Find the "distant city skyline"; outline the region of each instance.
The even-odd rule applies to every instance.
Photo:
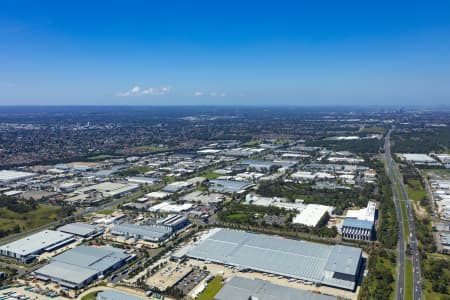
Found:
[[[372,3],[361,1],[323,1],[319,2],[299,1],[111,1],[78,1],[74,2],[54,1],[18,1],[0,2],[0,105],[260,105],[264,106],[285,105],[293,106],[352,105],[447,105],[450,101],[450,5],[447,1],[380,1]]]

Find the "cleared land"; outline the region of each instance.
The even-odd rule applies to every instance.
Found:
[[[134,149],[139,150],[144,152],[148,152],[152,153],[159,152],[169,151],[171,149],[167,147],[160,147],[148,145],[142,145],[144,146],[140,146],[134,147]]]
[[[26,230],[41,226],[52,222],[57,220],[65,216],[62,208],[56,206],[44,205],[40,205],[34,210],[20,213],[12,211],[5,207],[0,207],[0,229],[5,232],[12,231],[12,233],[17,233]]]

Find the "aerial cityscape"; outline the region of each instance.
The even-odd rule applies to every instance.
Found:
[[[450,17],[449,3],[362,3],[350,1],[338,5],[331,1],[325,6],[298,1],[276,3],[204,1],[194,2],[124,1],[62,2],[4,1],[0,5],[0,300],[141,300],[145,299],[198,300],[450,300]]]

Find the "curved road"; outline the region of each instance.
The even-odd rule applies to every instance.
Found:
[[[403,227],[403,222],[400,198],[395,183],[396,180],[399,185],[401,194],[406,206],[408,228],[410,233],[409,242],[413,271],[413,300],[422,300],[422,285],[420,265],[416,234],[415,230],[413,213],[411,207],[405,186],[399,172],[398,167],[392,157],[390,143],[390,137],[392,130],[390,130],[385,138],[385,145],[384,145],[386,164],[386,171],[390,179],[393,191],[397,218],[399,225],[399,259],[396,294],[396,299],[400,300],[404,298],[405,276],[405,246],[404,241],[408,239],[408,237],[405,239]]]

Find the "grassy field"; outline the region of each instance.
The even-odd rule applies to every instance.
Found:
[[[421,182],[417,179],[409,179],[406,186],[407,191],[409,199],[413,200],[414,201],[419,201],[425,197],[426,197],[426,192]]]
[[[385,128],[381,127],[377,127],[373,126],[375,127],[365,127],[361,128],[360,132],[368,133],[372,133],[383,134],[385,132]]]
[[[221,176],[220,174],[212,172],[206,172],[202,174],[199,176],[207,178],[208,179],[216,179]]]
[[[228,215],[226,218],[227,221],[231,222],[235,222],[237,221],[242,222],[252,217],[252,215],[244,213],[238,213],[236,214]]]
[[[59,207],[47,205],[40,205],[36,210],[24,213],[17,213],[10,210],[4,207],[0,207],[0,228],[4,230],[12,229],[18,225],[21,230],[26,230],[44,225],[52,222],[57,220],[61,218],[62,209]]]
[[[108,215],[113,213],[114,211],[114,209],[104,209],[106,210],[102,210],[96,211],[96,213],[101,214]]]
[[[122,170],[116,174],[119,176],[134,176],[139,174],[143,174],[147,172],[151,171],[151,168],[147,166],[133,166],[133,167],[123,170]]]
[[[148,145],[143,145],[145,146],[140,146],[134,147],[134,149],[145,152],[149,152],[152,153],[168,151],[171,149],[167,147],[160,147]]]
[[[405,299],[413,299],[413,272],[412,263],[411,259],[407,258],[405,261],[405,288],[404,293]]]
[[[407,218],[407,212],[405,203],[401,192],[400,189],[398,181],[397,181],[395,175],[394,177],[395,187],[399,196],[401,210],[402,212],[402,220],[404,232],[404,236],[406,242],[407,241],[409,240],[409,228]]]
[[[429,176],[437,175],[439,176],[446,177],[450,177],[450,169],[424,169],[426,170],[422,170]]]
[[[216,276],[208,285],[206,289],[199,295],[197,299],[200,300],[210,300],[214,299],[214,296],[219,292],[223,285],[222,281],[224,277],[220,276]]]
[[[245,143],[241,146],[248,147],[257,147],[255,146],[259,145],[260,141],[258,140],[252,140],[250,141]]]
[[[120,157],[118,156],[108,155],[104,154],[100,154],[100,155],[91,156],[87,158],[88,160],[95,161],[110,159]]]
[[[89,293],[82,297],[81,300],[95,300],[96,298],[96,296],[97,292],[93,292]]]
[[[409,240],[409,228],[407,218],[407,212],[405,203],[402,199],[400,202],[402,214],[402,220],[404,231],[405,242]]]
[[[174,177],[169,176],[166,176],[162,177],[162,178],[166,184],[168,184],[176,181],[176,178]]]

